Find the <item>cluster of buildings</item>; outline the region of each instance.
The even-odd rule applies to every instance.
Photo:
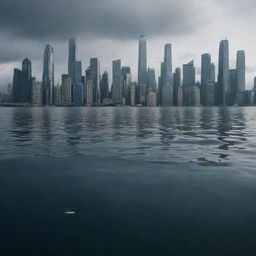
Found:
[[[123,66],[120,59],[112,61],[112,83],[110,86],[108,73],[106,70],[101,76],[100,69],[100,63],[98,58],[91,58],[89,67],[82,73],[82,62],[76,59],[76,42],[75,38],[70,38],[69,43],[68,74],[63,74],[61,84],[54,85],[54,50],[50,45],[46,45],[44,52],[42,81],[37,81],[32,75],[32,62],[26,57],[22,63],[22,69],[14,69],[13,85],[12,90],[9,88],[9,92],[5,99],[17,104],[22,103],[37,106],[45,105],[48,106],[54,105],[65,106],[121,106],[125,105],[136,106],[196,106],[201,105],[205,106],[224,105],[255,105],[256,101],[256,77],[254,80],[254,88],[249,91],[245,89],[245,53],[241,50],[237,52],[236,69],[230,69],[229,64],[229,44],[228,40],[224,40],[220,41],[218,70],[217,81],[215,66],[212,62],[210,53],[202,54],[201,59],[201,82],[196,82],[196,71],[193,60],[188,63],[183,65],[183,68],[177,67],[173,73],[172,54],[172,44],[166,44],[164,48],[164,58],[161,64],[161,69],[160,76],[156,82],[155,70],[147,66],[147,40],[145,36],[141,36],[139,40],[138,73],[137,83],[132,80],[130,67]]]

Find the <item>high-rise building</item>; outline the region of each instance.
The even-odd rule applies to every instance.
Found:
[[[67,105],[67,106],[72,104],[72,84],[71,79],[68,75],[64,74],[63,76],[62,74],[62,103],[63,105]]]
[[[205,104],[206,102],[205,100],[206,96],[206,87],[208,82],[211,81],[211,70],[212,66],[211,61],[211,55],[208,53],[206,53],[201,55],[201,101],[202,105],[207,105]]]
[[[148,84],[147,82],[148,86],[148,92],[150,92],[151,91],[156,93],[156,83],[155,74],[155,70],[151,68],[148,68]]]
[[[77,106],[82,106],[84,102],[84,98],[83,95],[84,91],[83,88],[83,84],[81,82],[77,82],[75,85],[74,96],[74,104]]]
[[[112,94],[113,104],[118,104],[116,105],[122,104],[123,100],[123,93],[121,79],[121,61],[120,59],[118,60],[113,60],[112,65],[112,72],[113,90]]]
[[[218,105],[225,105],[229,104],[230,97],[229,92],[230,94],[229,81],[229,44],[228,40],[223,40],[220,42],[219,51],[219,62],[218,81],[217,100]]]
[[[207,106],[213,106],[215,103],[215,82],[209,81],[208,81],[205,88],[205,96],[204,105]]]
[[[75,38],[71,38],[70,40],[69,38],[69,52],[68,69],[68,74],[71,79],[72,83],[75,83],[76,74],[76,40]]]
[[[190,88],[195,87],[195,72],[194,61],[192,61],[187,64],[184,64],[183,67],[183,104],[186,105],[193,105],[195,100],[191,100],[191,94],[194,93],[194,95],[198,96],[198,93],[196,88],[192,89]]]
[[[100,102],[100,64],[98,58],[91,58],[90,61],[90,70],[92,78],[93,99],[93,103],[95,104],[99,104]]]
[[[237,59],[236,63],[237,77],[237,92],[244,92],[245,90],[245,52],[242,50],[238,51],[237,52]]]
[[[254,89],[256,89],[256,77],[254,77]]]
[[[27,83],[25,87],[26,102],[30,102],[31,104],[31,98],[32,94],[31,96],[32,90],[31,92],[32,80],[32,68],[31,61],[27,58],[25,58],[22,63],[22,71],[26,74],[27,78]]]
[[[229,69],[229,73],[230,87],[230,98],[229,102],[232,106],[235,102],[236,104],[236,97],[238,92],[237,89],[237,69],[231,69],[230,71]]]
[[[147,84],[147,41],[145,36],[143,35],[142,35],[139,40],[139,50],[138,67],[138,84]]]
[[[62,105],[62,86],[59,84],[57,84],[54,88],[54,104],[57,105]]]
[[[29,102],[28,95],[28,89],[27,87],[29,83],[28,77],[27,73],[22,71],[18,69],[14,69],[13,84],[13,101],[16,103],[27,103]]]
[[[137,86],[135,82],[132,82],[130,88],[130,104],[131,106],[135,106],[136,104],[136,86]]]
[[[121,70],[122,82],[123,98],[123,103],[124,105],[128,105],[130,101],[129,93],[129,89],[131,82],[131,71],[130,67],[126,66],[123,66]]]
[[[42,82],[43,80],[43,104],[46,105],[53,105],[54,93],[54,52],[52,47],[48,44],[45,49],[44,54],[43,73]]]
[[[181,70],[179,67],[175,69],[175,72],[173,76],[173,91],[174,89],[173,96],[173,102],[175,106],[182,106],[183,102],[183,93],[181,81]]]
[[[215,82],[215,66],[213,62],[211,65],[211,77],[210,81],[213,82]]]
[[[103,100],[109,97],[109,80],[108,73],[109,72],[105,71],[102,76],[101,81],[101,100],[103,103]]]
[[[86,105],[88,106],[92,106],[93,104],[93,84],[91,68],[89,66],[86,71],[86,96],[85,94],[86,100]]]
[[[163,74],[162,78],[161,76],[162,86],[162,106],[169,106],[173,105],[173,83],[172,64],[172,46],[171,44],[167,44],[165,45],[164,54]]]
[[[36,81],[36,78],[32,78],[32,86],[31,101],[32,105],[37,106],[38,106],[42,105],[43,91],[42,82],[38,81]]]

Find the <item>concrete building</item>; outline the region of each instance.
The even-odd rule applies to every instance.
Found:
[[[113,60],[112,65],[112,72],[113,78],[112,76],[113,86],[113,95],[112,93],[113,104],[117,105],[121,105],[123,101],[123,94],[121,76],[121,61],[120,59],[118,60]]]
[[[52,47],[48,44],[45,48],[44,54],[43,73],[42,81],[43,83],[43,104],[46,105],[51,105],[53,104],[54,96],[54,51]]]
[[[31,101],[32,105],[37,106],[41,106],[43,103],[43,89],[42,82],[38,81],[36,81],[36,78],[32,78],[32,84]]]
[[[245,52],[242,50],[239,51],[237,51],[236,71],[237,77],[237,92],[244,92],[245,90]]]
[[[229,77],[229,44],[228,40],[223,40],[220,42],[219,51],[219,65],[218,78],[218,82],[217,101],[218,105],[225,105],[229,104],[230,97],[230,93],[229,82],[230,84]]]
[[[72,104],[72,83],[71,78],[67,75],[62,75],[62,104],[68,106]]]
[[[172,106],[173,104],[173,83],[172,64],[172,46],[171,44],[167,44],[165,45],[164,54],[164,62],[162,67],[163,69],[161,80],[162,82],[162,95],[161,100],[162,102],[162,106]]]
[[[95,104],[99,104],[101,102],[100,99],[100,63],[98,59],[99,58],[91,58],[90,61],[90,67],[92,79],[93,93],[93,103]]]

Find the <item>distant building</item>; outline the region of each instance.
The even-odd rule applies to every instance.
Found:
[[[230,89],[230,98],[229,102],[231,106],[232,105],[236,103],[236,96],[238,92],[237,89],[237,69],[231,69],[230,71],[229,69],[229,73]]]
[[[130,105],[132,106],[136,106],[136,90],[137,84],[134,82],[132,82],[130,86]]]
[[[95,104],[99,104],[100,102],[100,63],[98,59],[99,58],[91,58],[90,61],[90,67],[92,79],[93,93],[93,103]]]
[[[26,102],[32,103],[31,102],[31,98],[32,90],[31,92],[32,88],[31,90],[32,82],[32,66],[31,61],[27,58],[25,58],[22,63],[22,71],[26,74],[27,78],[26,80],[27,80],[25,87]]]
[[[72,83],[71,78],[67,75],[62,75],[62,103],[63,105],[67,105],[67,106],[72,104]]]
[[[113,95],[112,93],[113,104],[117,105],[121,105],[123,100],[123,95],[121,79],[121,61],[120,59],[118,60],[114,60],[112,63],[112,71],[113,79],[112,77],[113,85]]]
[[[28,93],[28,87],[27,87],[29,83],[28,77],[26,73],[18,69],[14,69],[13,84],[13,101],[16,103],[27,103],[29,102]]]
[[[92,106],[93,104],[93,84],[91,68],[89,66],[86,71],[86,96],[85,94],[86,100],[86,106]]]
[[[194,61],[192,61],[187,64],[184,64],[183,67],[183,104],[186,105],[194,105],[191,103],[195,101],[195,99],[192,100],[191,92],[192,93],[196,91],[197,93],[197,89],[192,89],[190,88],[195,87],[195,72]]]
[[[156,93],[152,91],[149,91],[148,95],[147,96],[147,106],[152,107],[156,107],[157,105]]]
[[[68,68],[68,75],[71,79],[72,84],[76,82],[76,40],[75,38],[71,38],[70,40],[69,38],[69,51]]]
[[[173,86],[174,90],[173,95],[173,102],[175,106],[182,106],[183,102],[183,93],[181,81],[181,69],[176,67],[175,72],[173,75]]]
[[[82,106],[84,102],[83,92],[84,92],[83,88],[83,84],[81,82],[77,82],[75,85],[74,96],[74,104],[77,106]]]
[[[237,60],[236,64],[237,76],[237,92],[244,92],[245,90],[245,52],[242,50],[238,51],[237,52]]]
[[[219,65],[218,80],[218,84],[217,101],[218,105],[225,105],[229,104],[230,95],[230,91],[229,84],[230,83],[229,78],[229,44],[228,40],[223,40],[220,42],[219,51]]]
[[[103,102],[104,99],[109,98],[109,79],[107,71],[105,71],[102,76],[101,81],[101,101]]]
[[[205,98],[204,102],[205,106],[214,106],[215,102],[215,82],[209,81],[208,81],[205,87]]]
[[[202,105],[206,105],[206,87],[208,82],[211,81],[211,72],[212,70],[211,55],[208,53],[204,54],[202,54],[201,59],[201,99]]]
[[[165,45],[164,54],[164,62],[162,67],[163,69],[161,78],[162,84],[162,95],[161,99],[162,103],[162,106],[172,106],[173,104],[173,83],[172,64],[172,46],[171,44],[167,44]]]
[[[138,83],[139,85],[143,84],[147,84],[147,41],[145,36],[143,35],[142,35],[139,40],[139,51],[138,68]]]
[[[31,94],[32,100],[32,105],[39,106],[41,106],[43,102],[43,89],[42,82],[38,81],[37,82],[35,78],[32,78],[32,96]]]
[[[62,105],[62,86],[58,84],[54,87],[54,104],[57,105]]]
[[[48,44],[45,49],[44,54],[43,73],[42,82],[43,80],[43,104],[46,105],[51,105],[53,104],[54,94],[54,55],[53,57],[54,52],[52,47]]]

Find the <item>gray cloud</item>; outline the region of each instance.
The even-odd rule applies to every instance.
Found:
[[[188,5],[188,0],[139,0],[132,0],[126,1],[112,0],[34,0],[0,0],[0,30],[9,32],[17,37],[34,39],[38,40],[43,38],[59,40],[75,35],[83,35],[89,38],[99,37],[125,39],[135,39],[142,33],[152,36],[167,34],[175,35],[194,31],[198,26],[202,20],[203,15],[201,5],[195,0],[190,0]]]

